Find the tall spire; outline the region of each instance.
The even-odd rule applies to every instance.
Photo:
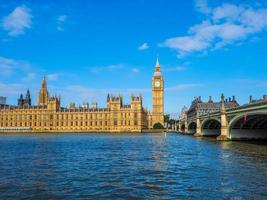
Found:
[[[156,67],[160,67],[158,56],[158,55],[157,53],[156,66]]]
[[[49,96],[47,88],[46,79],[44,75],[42,81],[41,85],[41,89],[39,91],[38,105],[41,106],[46,106],[48,102]]]
[[[158,54],[157,56],[156,63],[155,67],[154,76],[162,76],[161,73],[159,61]]]
[[[42,86],[40,87],[44,88],[48,87],[46,85],[46,78],[44,74],[42,81]]]

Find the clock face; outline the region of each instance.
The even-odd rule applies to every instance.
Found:
[[[160,85],[160,81],[155,81],[155,87],[159,87]]]

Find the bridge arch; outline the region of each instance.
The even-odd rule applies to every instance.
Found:
[[[197,125],[196,122],[191,122],[188,127],[188,132],[192,134],[195,134],[196,132]]]
[[[185,130],[185,123],[181,124],[181,130],[184,134]]]
[[[229,137],[232,139],[267,139],[267,112],[249,112],[245,114],[244,113],[236,116],[229,122]]]
[[[201,127],[201,132],[203,136],[219,136],[221,132],[221,124],[220,120],[219,120],[215,118],[209,118],[211,119],[206,119],[202,122]]]

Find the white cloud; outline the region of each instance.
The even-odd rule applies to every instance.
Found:
[[[47,80],[49,80],[53,81],[58,80],[59,74],[49,74],[46,76]]]
[[[180,72],[185,70],[187,69],[183,66],[178,66],[174,67],[168,67],[161,69],[165,72]]]
[[[199,84],[191,83],[189,84],[180,84],[173,86],[169,87],[168,86],[165,90],[169,92],[174,91],[178,91],[187,89],[192,88],[199,87],[203,86],[203,84]]]
[[[138,50],[147,50],[149,47],[147,43],[144,43],[138,47]]]
[[[14,72],[19,70],[20,71],[24,71],[30,68],[30,64],[26,62],[22,61],[18,61],[11,59],[3,57],[0,57],[0,74],[5,76],[9,76],[10,75]]]
[[[29,72],[26,76],[22,78],[22,82],[23,81],[29,82],[34,80],[36,76],[35,73]]]
[[[8,96],[6,97],[17,95],[22,91],[26,88],[24,88],[25,86],[21,84],[10,84],[0,83],[0,86],[1,96]]]
[[[57,17],[57,30],[60,31],[64,31],[64,30],[63,26],[67,19],[67,15],[61,15]]]
[[[136,68],[132,68],[132,72],[135,73],[139,73],[140,71],[140,69]]]
[[[100,97],[106,97],[107,93],[112,94],[118,95],[119,94],[127,96],[133,93],[138,94],[142,93],[151,92],[151,89],[137,88],[132,88],[134,89],[128,88],[129,89],[115,88],[111,88],[107,89],[103,88],[93,88],[83,85],[73,85],[65,87],[62,91],[63,96],[68,97],[69,97],[69,94],[74,94],[75,92],[75,96],[82,101],[89,101],[87,100],[94,101],[100,99],[102,98]]]
[[[106,72],[104,71],[110,72],[122,69],[126,66],[123,64],[111,64],[113,65],[101,66],[91,67],[89,68],[90,72],[95,73]]]
[[[60,22],[65,22],[67,18],[67,16],[65,15],[61,15],[56,19]]]
[[[65,91],[66,93],[66,95],[73,94],[74,94],[79,97],[79,99],[85,100],[87,99],[91,99],[97,97],[99,95],[99,91],[90,88],[82,85],[70,85],[72,86],[67,86]]]
[[[9,36],[17,36],[25,33],[25,29],[29,29],[31,28],[32,20],[32,16],[30,10],[30,9],[23,5],[15,8],[8,16],[4,17],[2,25],[4,29],[5,30],[7,31]]]
[[[195,5],[197,9],[197,10],[203,13],[207,14],[211,12],[211,10],[208,6],[207,0],[197,0],[195,1]]]
[[[240,43],[253,34],[259,33],[266,30],[267,26],[267,8],[254,8],[247,6],[241,5],[239,6],[231,4],[224,4],[210,10],[209,14],[206,15],[206,19],[199,24],[197,24],[189,28],[187,35],[170,38],[165,40],[160,46],[170,48],[176,50],[178,53],[178,57],[183,57],[191,53],[198,52],[204,52],[210,50],[218,49],[230,44]]]
[[[267,86],[267,80],[263,80],[247,79],[239,79],[234,81],[241,85],[243,86],[244,85],[248,86],[246,87],[257,88],[266,88]]]

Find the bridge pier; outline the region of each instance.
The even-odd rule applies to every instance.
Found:
[[[196,137],[202,137],[201,128],[201,124],[200,119],[198,114],[197,112],[196,126],[196,133],[193,135]]]
[[[179,122],[178,127],[178,131],[181,132],[182,132],[182,125],[180,121]]]
[[[222,93],[221,100],[221,127],[220,134],[216,139],[220,141],[225,141],[229,140],[228,133],[228,124],[227,119],[225,106],[224,101],[224,96]]]
[[[186,118],[185,122],[185,126],[184,133],[187,134],[188,132],[188,123]]]

